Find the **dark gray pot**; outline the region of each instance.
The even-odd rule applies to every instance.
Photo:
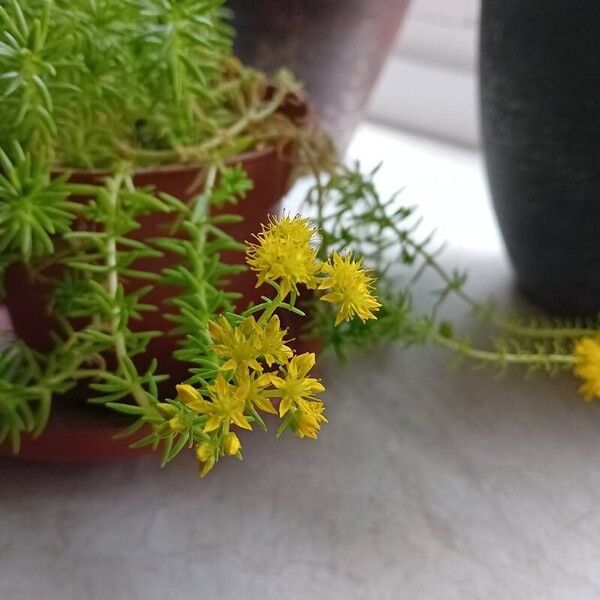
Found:
[[[268,71],[283,67],[291,69],[306,86],[312,100],[328,125],[339,148],[343,149],[360,119],[384,61],[388,54],[407,7],[409,0],[229,0],[226,5],[234,11],[234,24],[237,30],[236,51],[242,60]]]
[[[521,289],[534,301],[554,312],[562,314],[591,314],[600,311],[600,2],[589,0],[556,0],[534,1],[512,0],[482,0],[480,70],[482,131],[487,169],[496,213]]]

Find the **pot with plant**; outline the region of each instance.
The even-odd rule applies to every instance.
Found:
[[[269,82],[264,75],[241,65],[231,54],[232,34],[219,0],[0,0],[0,271],[1,291],[14,331],[0,340],[0,450],[36,460],[96,460],[151,448],[161,451],[163,465],[187,448],[195,451],[203,476],[224,456],[241,456],[240,431],[265,426],[269,418],[279,419],[278,434],[290,431],[302,438],[316,438],[324,422],[323,384],[314,374],[315,354],[305,340],[312,338],[345,359],[352,350],[390,339],[409,345],[434,343],[477,362],[557,372],[572,369],[583,381],[580,391],[585,398],[600,397],[600,326],[597,321],[555,322],[509,318],[467,294],[463,272],[446,272],[431,249],[431,238],[419,239],[412,210],[379,196],[371,174],[339,163],[328,137],[314,120],[306,119],[306,103],[291,75],[283,72]],[[458,296],[477,318],[493,326],[490,348],[475,347],[442,318],[445,299]],[[277,215],[276,203],[297,174],[307,172],[314,178],[303,205],[307,216]],[[411,287],[424,270],[432,270],[441,283],[430,307],[413,305]]]
[[[297,302],[311,288],[324,300],[339,304],[344,317],[372,318],[379,304],[371,294],[371,278],[351,256],[333,264],[317,250],[315,230],[305,219],[268,217],[296,174],[309,165],[314,171],[329,171],[336,160],[327,137],[309,115],[299,86],[286,71],[269,80],[261,73],[244,67],[231,55],[232,33],[220,0],[9,1],[0,3],[0,110],[0,260],[4,299],[14,330],[12,340],[3,340],[0,361],[0,440],[26,458],[76,460],[118,456],[125,446],[161,448],[166,463],[187,446],[195,448],[205,474],[222,454],[240,455],[240,440],[230,427],[265,426],[259,411],[280,415],[280,433],[289,428],[302,437],[314,437],[324,419],[322,403],[314,396],[324,388],[309,372],[315,357],[301,341],[297,322],[305,316]],[[348,271],[357,276],[359,303],[345,305],[336,289],[336,273]],[[122,414],[130,422],[120,441],[111,439],[117,425],[93,411],[81,417],[81,404],[86,403]],[[54,422],[46,431],[52,408]]]

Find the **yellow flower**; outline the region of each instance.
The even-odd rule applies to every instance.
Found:
[[[292,290],[297,291],[297,284],[303,284],[312,289],[316,288],[318,282],[316,276],[320,267],[316,257],[316,250],[310,245],[316,231],[309,224],[309,220],[297,217],[291,218],[285,216],[280,218],[271,218],[267,227],[263,226],[262,232],[256,236],[257,243],[248,243],[247,256],[247,261],[251,268],[258,272],[257,287],[266,282],[278,282],[281,290],[281,296],[285,297]]]
[[[241,449],[241,443],[237,435],[233,432],[228,432],[223,438],[223,447],[224,451],[227,455],[232,456],[236,455]]]
[[[271,382],[281,395],[281,402],[279,408],[279,413],[280,417],[284,416],[290,409],[293,403],[297,404],[302,400],[315,400],[314,395],[321,392],[325,389],[318,379],[306,376],[315,363],[315,357],[314,353],[307,353],[293,357],[288,364],[284,379],[271,373],[269,376]]]
[[[573,353],[575,360],[574,372],[585,382],[579,387],[579,392],[584,399],[589,401],[595,398],[600,398],[600,339],[583,338],[576,342]]]
[[[245,404],[249,390],[248,385],[237,386],[229,383],[224,379],[222,375],[218,375],[214,383],[209,389],[212,400],[212,402],[206,402],[203,408],[203,413],[210,416],[204,428],[205,433],[217,430],[224,421],[227,427],[231,422],[244,429],[252,430],[251,425],[244,414]]]
[[[274,363],[285,364],[293,355],[292,349],[285,345],[283,338],[288,330],[281,330],[279,317],[274,314],[263,328],[256,326],[256,342],[259,348],[260,354],[263,358],[270,368]]]
[[[308,437],[306,438],[316,439],[321,427],[321,423],[328,421],[323,414],[324,410],[324,406],[322,402],[318,401],[310,401],[300,400],[297,405],[297,408],[290,422],[290,426],[297,437],[301,438]]]
[[[266,393],[266,388],[272,383],[269,374],[259,375],[250,374],[247,372],[243,372],[237,375],[237,384],[248,389],[247,400],[253,404],[255,408],[271,414],[278,414]]]
[[[253,317],[246,318],[240,325],[233,327],[222,314],[216,321],[209,322],[208,329],[214,344],[213,349],[218,356],[227,359],[220,369],[236,371],[247,366],[258,371],[263,370],[257,359],[260,354],[256,333],[256,323]]]
[[[329,262],[322,265],[321,271],[325,276],[318,288],[324,290],[331,289],[329,293],[321,297],[322,301],[338,304],[339,306],[336,318],[336,325],[345,320],[350,320],[355,313],[362,321],[376,318],[374,313],[381,305],[371,292],[374,279],[368,275],[368,271],[363,268],[361,260],[356,260],[350,255],[343,257],[338,253],[334,252]]]

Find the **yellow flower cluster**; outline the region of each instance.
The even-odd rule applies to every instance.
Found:
[[[179,404],[184,412],[174,410],[177,403],[164,405],[161,413],[169,430],[195,440],[200,476],[206,475],[223,455],[241,457],[242,445],[232,426],[251,431],[254,423],[264,424],[259,412],[277,415],[282,421],[279,431],[289,429],[300,438],[317,438],[322,425],[327,422],[323,403],[317,396],[325,389],[320,380],[309,375],[316,362],[314,353],[295,354],[290,347],[276,311],[289,298],[287,306],[294,305],[301,286],[322,292],[321,300],[338,305],[336,324],[356,316],[363,320],[374,319],[380,305],[372,293],[373,279],[358,260],[336,253],[326,262],[320,261],[313,245],[316,234],[307,219],[283,217],[271,220],[256,237],[256,243],[248,245],[247,260],[251,268],[257,272],[258,285],[269,283],[277,289],[276,297],[240,315],[221,315],[210,321],[207,327],[215,362],[215,375],[197,389],[188,383],[176,386]]]
[[[370,276],[360,260],[355,260],[351,255],[343,256],[335,251],[326,263],[319,261],[312,244],[317,232],[310,226],[308,219],[283,217],[271,221],[256,238],[256,243],[249,245],[247,262],[258,274],[257,287],[265,282],[280,285],[280,296],[284,297],[292,290],[297,291],[297,284],[304,284],[307,288],[328,291],[319,299],[338,305],[336,325],[357,315],[363,321],[376,318],[374,313],[381,306],[373,294],[374,279]]]
[[[323,403],[314,396],[325,389],[318,379],[307,376],[315,362],[315,356],[311,353],[295,355],[284,340],[286,331],[281,329],[279,317],[275,314],[269,318],[257,320],[252,316],[246,318],[236,325],[232,325],[223,315],[208,324],[208,329],[212,338],[214,354],[223,361],[213,384],[208,386],[204,395],[190,384],[177,385],[178,398],[190,409],[201,417],[203,432],[208,438],[197,446],[196,455],[200,463],[200,474],[204,477],[211,469],[222,454],[241,457],[241,442],[235,433],[229,430],[232,425],[248,430],[252,430],[252,422],[259,420],[258,411],[279,415],[297,436],[316,438],[322,422],[326,422]],[[279,410],[274,406],[274,401],[279,401]]]
[[[589,401],[595,398],[600,398],[600,340],[589,338],[583,338],[576,342],[573,353],[575,362],[574,367],[575,374],[584,380],[578,391],[584,399]]]
[[[213,348],[216,354],[228,360],[220,368],[225,371],[232,370],[237,372],[249,367],[257,371],[263,369],[257,360],[262,357],[269,367],[276,363],[282,364],[292,356],[292,351],[283,341],[285,332],[281,330],[279,318],[275,315],[271,317],[267,323],[259,326],[253,316],[243,320],[239,326],[234,327],[222,314],[216,321],[210,322],[208,328],[214,344]]]

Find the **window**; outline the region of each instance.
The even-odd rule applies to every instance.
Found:
[[[372,119],[469,145],[478,145],[477,59],[479,0],[413,0],[397,43],[384,70],[373,96],[369,115]]]

